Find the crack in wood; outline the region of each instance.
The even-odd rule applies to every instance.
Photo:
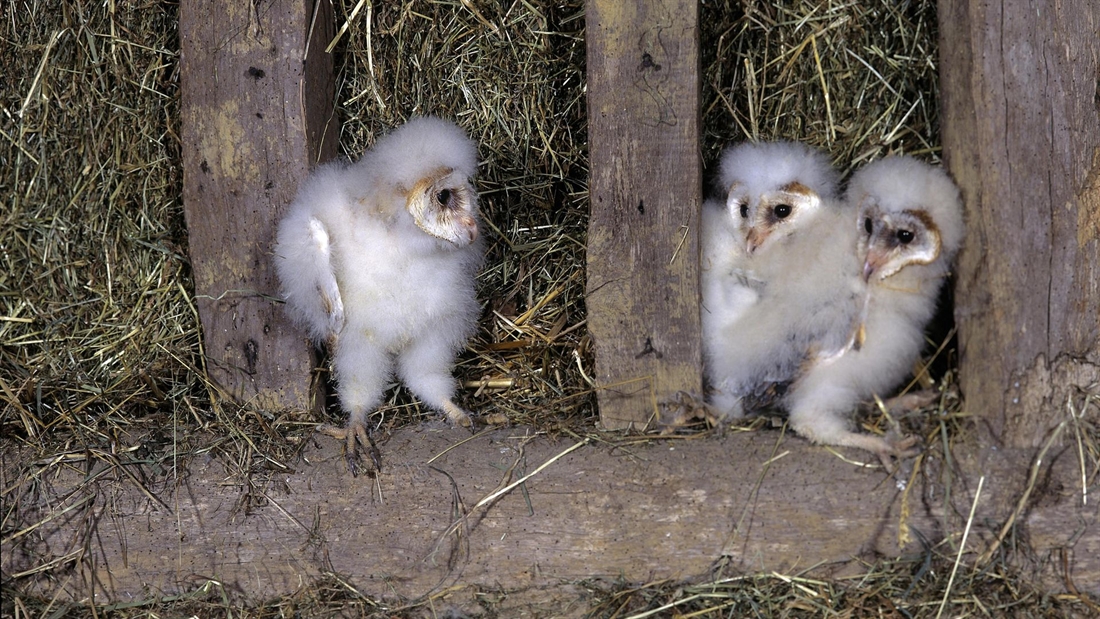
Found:
[[[664,354],[654,348],[650,337],[647,337],[645,341],[643,349],[635,355],[635,359],[639,359],[650,354],[654,355],[656,359],[662,359]]]

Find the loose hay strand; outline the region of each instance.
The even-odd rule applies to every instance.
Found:
[[[976,560],[976,565],[981,565],[987,562],[997,551],[1014,526],[1026,507],[1032,492],[1035,488],[1038,477],[1044,463],[1047,452],[1057,441],[1066,425],[1066,421],[1059,423],[1043,445],[1031,466],[1027,483],[1015,509],[1006,521],[992,543]]]
[[[515,481],[483,498],[470,509],[473,511],[490,504],[497,499],[533,477],[558,460],[578,449],[589,444],[591,439],[585,439],[578,442],[549,459],[530,473],[523,476]]]
[[[936,619],[941,616],[948,600],[957,571],[962,559],[966,544],[973,522],[977,506],[980,499],[982,488],[984,484],[985,477],[983,474],[979,479],[978,484],[968,517],[966,523],[956,558],[942,598],[936,614]]]

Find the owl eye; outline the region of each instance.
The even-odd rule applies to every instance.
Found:
[[[777,218],[781,219],[785,219],[790,215],[792,211],[792,206],[785,204],[778,204],[774,209],[774,213]]]
[[[443,189],[437,193],[436,198],[440,205],[444,206],[448,206],[452,196],[452,192],[448,189]]]
[[[914,235],[911,231],[902,229],[897,231],[896,237],[900,243],[904,245],[909,243],[914,240]]]
[[[740,207],[740,216],[743,218],[747,218],[749,209],[747,204],[742,204]]]
[[[866,217],[863,223],[863,226],[867,234],[871,234],[873,231],[873,223],[871,217]]]

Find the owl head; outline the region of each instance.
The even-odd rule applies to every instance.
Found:
[[[477,194],[471,182],[477,170],[477,147],[456,124],[434,117],[427,116],[413,119],[379,140],[372,151],[357,164],[367,171],[368,182],[374,186],[389,189],[393,200],[401,203],[418,228],[431,236],[459,246],[469,245],[478,238],[478,209]]]
[[[732,225],[741,234],[746,253],[753,254],[798,231],[822,206],[824,202],[835,197],[838,177],[826,155],[804,144],[786,141],[764,143],[744,143],[727,149],[720,160],[719,189],[726,198],[726,213]]]
[[[957,187],[944,171],[908,156],[891,156],[867,165],[854,174],[848,186],[847,197],[857,210],[858,254],[863,266],[863,276],[866,281],[880,281],[891,277],[910,266],[920,265],[940,276],[945,273],[963,241],[964,231],[961,196]]]

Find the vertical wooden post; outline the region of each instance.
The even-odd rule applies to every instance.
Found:
[[[1038,446],[1052,427],[1067,418],[1067,400],[1082,405],[1084,392],[1100,393],[1100,38],[1100,4],[1089,2],[990,3],[978,0],[940,0],[939,10],[944,156],[947,166],[960,185],[967,205],[968,237],[960,259],[956,298],[956,318],[959,328],[961,382],[968,409],[981,419],[995,441],[1018,446]]]
[[[602,425],[611,429],[646,426],[659,402],[679,390],[701,392],[701,358],[697,227],[701,195],[698,26],[698,8],[696,0],[591,0],[586,4],[591,217],[588,236],[587,285],[588,326],[594,345]]]
[[[270,253],[277,219],[314,163],[332,157],[336,147],[333,60],[323,49],[333,35],[331,4],[325,0],[272,0],[268,2],[222,2],[215,0],[182,0],[180,11],[184,204],[208,374],[236,398],[263,408],[311,408],[315,402],[310,389],[313,353],[302,335],[288,325],[276,300],[278,289]]]

